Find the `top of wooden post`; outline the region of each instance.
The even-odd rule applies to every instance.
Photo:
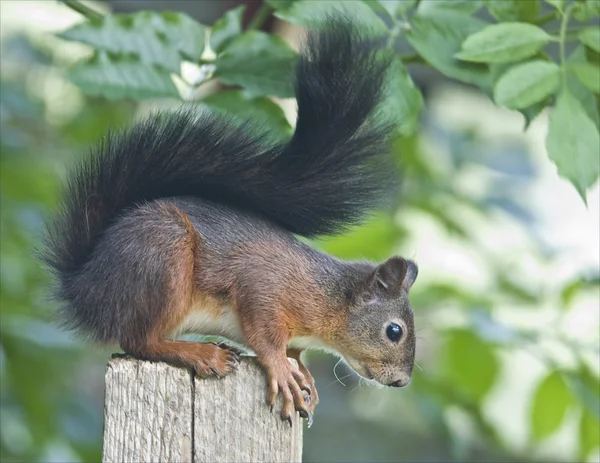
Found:
[[[149,362],[116,355],[108,363],[106,374],[106,385],[103,462],[300,462],[302,458],[302,421],[297,413],[293,417],[291,426],[280,419],[277,406],[271,413],[266,403],[267,391],[266,375],[253,357],[243,357],[237,370],[223,379],[197,379],[186,369],[173,367],[164,363]]]

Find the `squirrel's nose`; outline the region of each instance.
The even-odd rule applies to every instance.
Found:
[[[411,378],[408,374],[404,373],[399,374],[399,378],[395,381],[389,384],[389,386],[394,387],[403,387],[409,384],[411,380]]]

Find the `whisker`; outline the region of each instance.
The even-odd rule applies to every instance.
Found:
[[[338,365],[342,362],[342,358],[340,358],[333,368],[333,373],[338,382],[343,386],[346,387],[346,384],[341,381],[336,372],[336,369]]]
[[[423,370],[417,362],[414,362],[415,366],[416,366],[418,367],[420,371],[424,371]]]

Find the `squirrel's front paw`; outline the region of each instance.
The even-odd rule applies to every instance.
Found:
[[[233,371],[239,364],[239,352],[235,349],[225,344],[205,343],[207,344],[200,344],[202,353],[194,360],[193,368],[196,375],[201,378],[215,377],[220,378],[225,376]]]
[[[283,397],[283,403],[281,411],[281,418],[292,426],[292,414],[297,410],[302,418],[307,418],[309,427],[312,423],[313,419],[312,410],[315,407],[310,407],[312,399],[311,395],[312,391],[304,375],[294,366],[286,362],[286,364],[269,370],[269,390],[268,403],[272,409],[280,392]]]

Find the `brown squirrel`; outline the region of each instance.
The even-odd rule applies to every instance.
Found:
[[[414,262],[395,256],[381,264],[341,261],[312,248],[296,238],[331,235],[361,222],[368,212],[380,206],[395,188],[394,161],[389,148],[394,125],[377,118],[392,59],[371,39],[365,38],[351,21],[339,17],[328,20],[324,28],[310,33],[296,67],[295,90],[299,112],[294,134],[288,143],[273,142],[263,130],[260,135],[223,117],[184,110],[159,113],[121,133],[111,133],[71,172],[60,210],[48,225],[45,260],[59,280],[57,294],[67,326],[97,343],[118,343],[125,352],[142,359],[161,361],[190,368],[201,377],[222,377],[237,367],[239,352],[223,344],[172,341],[179,333],[195,333],[227,337],[252,349],[269,377],[268,403],[272,406],[279,394],[283,395],[282,419],[290,421],[295,409],[310,422],[318,398],[313,378],[299,358],[305,348],[322,348],[337,353],[360,375],[385,385],[401,387],[410,382],[415,352],[414,322],[407,294],[418,274]],[[298,369],[288,361],[288,357],[298,360]]]

